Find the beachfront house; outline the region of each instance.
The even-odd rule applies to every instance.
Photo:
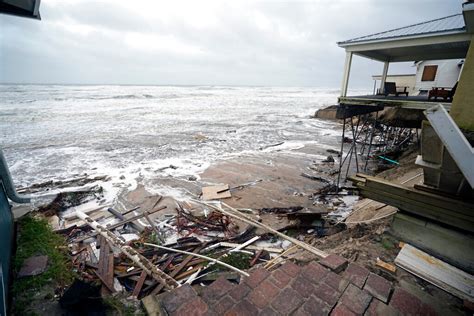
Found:
[[[423,169],[422,183],[403,185],[360,174],[349,177],[360,190],[361,195],[396,207],[400,210],[394,218],[391,229],[405,240],[470,273],[474,273],[474,252],[472,248],[474,241],[474,150],[471,144],[474,143],[474,48],[472,41],[474,34],[474,2],[467,2],[462,5],[462,13],[343,41],[337,43],[346,53],[342,84],[337,113],[337,117],[344,121],[343,137],[341,151],[346,157],[341,164],[350,164],[354,157],[358,172],[360,161],[379,158],[389,159],[378,154],[377,158],[371,151],[373,135],[377,132],[384,146],[406,131],[400,129],[406,120],[416,120],[410,127],[421,131],[420,154],[415,163]],[[379,61],[384,69],[377,83],[379,91],[388,92],[381,94],[351,96],[347,94],[350,77],[352,60],[354,55]],[[416,65],[415,87],[420,93],[402,94],[396,84],[386,85],[392,78],[387,75],[391,63],[412,62]],[[388,110],[398,114],[397,120],[387,121],[382,128],[377,114]],[[340,167],[340,179],[349,173],[349,166],[344,173]],[[352,142],[349,150],[344,150],[344,143]],[[373,117],[363,120],[367,113]],[[361,147],[369,150],[361,154]],[[438,93],[440,98],[429,98]],[[361,124],[365,130],[357,128]]]
[[[419,94],[427,94],[432,89],[436,87],[443,87],[447,89],[451,89],[458,82],[462,69],[464,63],[464,59],[450,59],[446,60],[437,60],[421,61],[415,62],[416,69],[415,84],[415,91]]]

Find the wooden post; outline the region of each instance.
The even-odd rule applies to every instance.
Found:
[[[346,57],[345,61],[343,77],[342,81],[341,92],[341,96],[343,97],[347,96],[347,92],[349,79],[353,53],[351,52],[346,52]]]
[[[384,66],[382,75],[380,85],[380,92],[382,93],[386,92],[384,91],[384,87],[386,80],[388,72],[389,64],[389,63],[387,60],[385,63],[384,61]]]

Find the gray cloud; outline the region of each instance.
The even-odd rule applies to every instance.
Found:
[[[339,87],[345,52],[335,42],[350,38],[460,12],[462,0],[381,1],[369,0],[275,1],[174,1],[169,3],[160,1],[78,1],[43,0],[41,8],[42,22],[0,15],[0,82],[43,83],[174,84],[259,85],[273,85]],[[371,88],[371,74],[381,72],[381,63],[355,58],[350,87]],[[391,72],[414,72],[413,68],[406,64],[391,66]]]

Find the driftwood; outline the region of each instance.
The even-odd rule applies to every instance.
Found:
[[[109,230],[98,223],[82,212],[77,211],[77,216],[82,219],[90,226],[95,230],[109,242],[116,247],[123,253],[133,261],[133,262],[154,279],[164,285],[164,287],[170,290],[180,285],[175,280],[159,269],[152,263],[146,258],[124,242]]]
[[[194,256],[210,261],[228,268],[243,275],[247,277],[249,276],[249,274],[226,263],[216,260],[216,259],[205,256],[199,254],[181,250],[179,250],[163,246],[161,246],[149,243],[143,243],[146,245],[173,252],[181,253],[189,255]]]
[[[246,214],[242,213],[237,210],[226,204],[221,202],[221,204],[229,210],[228,211],[216,206],[209,203],[205,203],[201,201],[195,201],[204,205],[205,205],[231,217],[238,219],[246,223],[255,227],[260,228],[289,241],[295,245],[312,253],[321,258],[325,258],[329,255],[327,253],[312,246],[306,243],[300,241],[294,238],[288,236],[282,233],[277,231],[270,227],[257,221]]]

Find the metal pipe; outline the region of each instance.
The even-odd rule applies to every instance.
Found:
[[[12,201],[16,203],[30,203],[31,198],[23,195],[18,195],[16,191],[12,180],[11,175],[2,150],[0,148],[0,180],[3,184],[8,198]]]

